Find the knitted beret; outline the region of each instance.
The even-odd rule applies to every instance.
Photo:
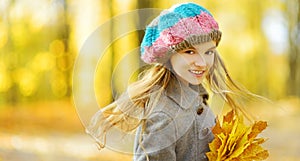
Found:
[[[159,16],[154,19],[146,28],[145,35],[141,44],[141,59],[146,63],[163,63],[170,58],[171,54],[177,51],[190,47],[194,45],[206,42],[213,40],[218,44],[221,38],[221,33],[218,24],[213,17],[209,11],[202,7],[194,3],[181,3],[161,12]]]

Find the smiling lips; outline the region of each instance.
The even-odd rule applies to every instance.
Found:
[[[190,70],[188,71],[197,77],[202,77],[205,72],[205,70]]]

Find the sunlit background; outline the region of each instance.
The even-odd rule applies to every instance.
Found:
[[[131,160],[131,156],[114,152],[107,149],[99,152],[92,139],[84,133],[84,128],[81,123],[73,103],[72,90],[72,74],[77,57],[83,44],[96,29],[112,17],[140,8],[167,8],[176,3],[188,1],[170,0],[166,1],[160,0],[42,0],[35,1],[28,0],[0,0],[0,7],[0,151],[0,161],[102,161]],[[260,117],[270,120],[269,129],[265,134],[269,139],[265,146],[271,151],[269,160],[292,161],[300,160],[300,128],[297,124],[300,120],[300,0],[199,0],[193,1],[206,7],[214,16],[219,23],[223,36],[218,49],[225,61],[233,77],[253,92],[268,98],[273,101],[273,105],[255,105]],[[143,35],[142,31],[136,31],[123,36],[106,49],[107,55],[96,73],[95,89],[99,105],[103,106],[112,101],[111,74],[114,68],[125,55],[138,47]],[[98,39],[111,39],[118,30],[131,24],[130,20],[122,25],[111,24],[111,31]],[[85,80],[82,74],[82,91],[80,99],[89,104],[89,100],[95,93],[84,89]],[[127,68],[122,68],[126,70],[139,63],[139,57],[132,57]],[[87,66],[91,63],[97,63],[96,59],[85,60]],[[128,81],[119,79],[117,84]],[[82,68],[82,73],[86,70]]]

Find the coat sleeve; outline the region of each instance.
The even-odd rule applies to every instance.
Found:
[[[175,124],[173,120],[169,115],[165,113],[160,111],[161,112],[155,112],[150,115],[145,124],[145,129],[142,133],[142,125],[138,128],[135,139],[134,148],[134,154],[133,161],[147,161],[147,155],[150,161],[176,161],[175,145],[176,147],[176,131]]]

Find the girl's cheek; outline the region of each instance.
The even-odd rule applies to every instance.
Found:
[[[211,64],[214,64],[215,55],[214,53],[211,57]]]
[[[208,61],[208,66],[211,67],[213,65],[214,61],[214,57],[211,57]]]

